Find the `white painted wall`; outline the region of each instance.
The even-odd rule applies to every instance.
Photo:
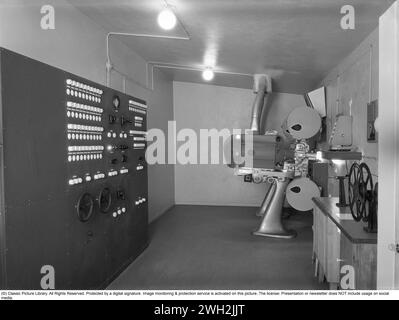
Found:
[[[339,112],[349,114],[349,100],[353,100],[352,113],[354,117],[354,129],[353,133],[354,143],[366,156],[364,160],[370,167],[374,175],[374,180],[379,182],[379,219],[377,285],[380,290],[399,288],[399,257],[394,251],[389,250],[389,246],[398,242],[399,236],[398,214],[399,210],[398,196],[399,184],[398,167],[399,147],[398,132],[399,122],[397,110],[398,101],[397,96],[399,90],[398,83],[398,70],[395,66],[399,60],[399,54],[397,45],[399,33],[398,25],[399,19],[399,7],[397,2],[380,18],[380,26],[349,56],[324,79],[323,84],[327,86],[328,114],[329,115],[328,128],[330,133],[335,115]],[[379,114],[380,128],[378,144],[368,143],[366,137],[367,102],[375,100],[379,98]],[[330,180],[330,185],[333,195],[338,195],[338,186],[336,182]],[[340,102],[338,109],[336,103],[337,97]]]
[[[374,183],[378,181],[378,143],[371,143],[367,142],[367,104],[371,101],[378,99],[379,77],[379,34],[377,28],[357,48],[326,76],[322,83],[327,89],[327,136],[329,139],[337,114],[343,114],[348,115],[352,114],[353,118],[353,146],[357,147],[365,156],[364,162],[368,164],[373,174]],[[329,185],[329,192],[331,196],[339,196],[339,188],[336,180],[330,178]],[[350,101],[352,101],[352,108],[350,108]]]
[[[105,84],[106,40],[107,32],[64,0],[0,0],[0,46],[73,73],[99,83]],[[173,90],[172,83],[161,71],[155,71],[155,91],[151,92],[136,84],[127,83],[127,93],[149,101],[149,117],[148,124],[150,128],[167,128],[167,120],[173,119]],[[150,220],[154,219],[174,204],[174,168],[170,166],[152,166],[149,171]],[[117,39],[111,38],[111,56],[114,64],[118,69],[123,71],[140,83],[145,84],[146,80],[146,69],[145,60]],[[49,4],[55,7],[56,30],[43,31],[40,27],[41,14],[40,10],[42,6]],[[122,78],[114,73],[112,77],[111,86],[118,90],[122,90]],[[163,188],[158,182],[162,180]]]
[[[199,129],[248,129],[250,125],[252,107],[255,97],[252,90],[179,82],[174,82],[174,111],[177,124],[177,131],[186,128],[193,129],[199,135]],[[260,206],[268,186],[244,183],[243,178],[234,176],[233,170],[224,165],[178,165],[175,172],[176,193],[176,204],[208,205],[247,206]],[[269,118],[266,125],[268,129],[273,129],[281,131],[282,122],[294,108],[304,106],[305,102],[303,96],[288,94],[273,94],[268,102],[272,104]]]

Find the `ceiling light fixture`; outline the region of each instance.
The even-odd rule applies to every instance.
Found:
[[[158,16],[158,23],[161,28],[165,30],[171,30],[176,26],[177,20],[176,16],[172,10],[168,8],[167,8],[160,12],[160,13]]]
[[[213,69],[211,68],[206,68],[203,72],[202,76],[205,81],[211,81],[213,80],[215,75]]]

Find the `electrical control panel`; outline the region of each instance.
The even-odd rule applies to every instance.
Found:
[[[100,289],[105,287],[146,248],[148,240],[148,196],[147,165],[145,160],[147,121],[147,106],[146,102],[1,48],[0,57],[1,114],[0,153],[1,208],[0,225],[1,289],[42,289],[43,268],[50,266],[55,272],[55,289]]]

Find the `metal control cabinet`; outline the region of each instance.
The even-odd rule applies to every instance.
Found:
[[[55,289],[103,289],[145,249],[148,243],[148,197],[147,166],[145,162],[147,107],[146,102],[4,49],[0,49],[0,127],[0,178],[1,188],[0,203],[1,207],[0,224],[1,289],[41,289],[42,271],[43,266],[52,266],[55,272]]]

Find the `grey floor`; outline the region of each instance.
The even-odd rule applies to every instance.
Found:
[[[327,289],[325,285],[320,285],[313,276],[312,255],[312,214],[295,214],[286,221],[286,225],[297,230],[299,235],[295,240],[277,240],[251,236],[251,231],[257,227],[259,220],[255,215],[256,208],[183,206],[176,206],[151,226],[151,243],[147,250],[117,279],[109,286],[110,290],[204,290],[295,290],[304,289],[308,290]]]

